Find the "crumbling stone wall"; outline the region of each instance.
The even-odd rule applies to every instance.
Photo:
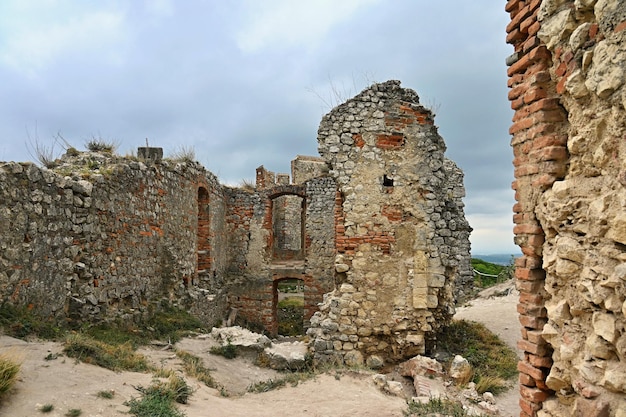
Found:
[[[29,307],[46,319],[75,322],[107,320],[117,318],[141,319],[159,307],[161,301],[189,309],[208,323],[213,323],[220,317],[226,300],[220,289],[221,283],[199,279],[196,273],[197,200],[199,186],[209,191],[212,208],[220,212],[223,204],[217,179],[196,164],[164,162],[147,166],[142,162],[92,153],[86,153],[75,156],[66,155],[61,166],[52,171],[29,163],[0,163],[0,301]],[[220,275],[224,264],[219,260],[212,265],[211,275]],[[220,228],[217,220],[214,229],[219,233]]]
[[[463,195],[462,172],[444,156],[445,146],[434,125],[432,113],[420,104],[416,92],[401,88],[398,80],[375,84],[324,116],[318,131],[319,153],[330,164],[330,175],[337,180],[335,223],[337,256],[335,260],[336,290],[327,295],[318,313],[313,316],[308,334],[312,337],[311,345],[317,360],[344,360],[349,363],[380,360],[380,356],[391,361],[407,356],[426,353],[431,334],[449,320],[454,310],[454,284],[462,290],[472,280],[469,249],[469,226],[463,215]]]
[[[525,255],[518,260],[516,274],[520,296],[518,308],[523,331],[519,347],[526,353],[519,365],[522,416],[626,416],[626,227],[626,89],[624,85],[626,66],[626,5],[620,0],[558,0],[526,1],[510,0],[505,7],[511,14],[507,40],[515,46],[515,53],[508,59],[509,95],[515,114],[511,128],[515,170],[516,203],[514,210],[516,240]]]

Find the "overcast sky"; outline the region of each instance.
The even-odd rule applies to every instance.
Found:
[[[509,20],[503,2],[490,0],[304,0],[118,0],[1,0],[0,11],[0,160],[33,161],[32,142],[51,147],[57,134],[79,150],[94,136],[118,143],[118,153],[129,154],[148,140],[150,145],[163,147],[166,155],[182,148],[194,148],[197,159],[225,183],[234,184],[254,179],[255,168],[261,165],[275,172],[289,172],[290,162],[296,155],[317,155],[316,133],[321,117],[342,99],[348,99],[372,83],[395,79],[418,92],[422,103],[436,110],[435,120],[448,148],[446,155],[465,171],[466,214],[473,229],[472,254],[519,253],[512,236],[513,172],[508,130],[512,114],[507,97],[505,57],[513,51],[505,42],[505,28]],[[54,152],[59,156],[64,149],[57,145]]]

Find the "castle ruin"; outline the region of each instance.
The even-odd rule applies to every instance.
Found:
[[[312,337],[311,347],[318,360],[362,361],[375,354],[391,361],[426,351],[434,330],[449,321],[454,309],[455,291],[460,297],[472,284],[469,248],[469,227],[463,213],[462,172],[444,156],[445,146],[434,125],[432,114],[420,104],[414,91],[402,88],[396,80],[372,86],[323,117],[318,134],[320,158],[298,156],[292,163],[291,176],[257,168],[255,186],[236,188],[225,186],[196,162],[164,159],[160,148],[140,148],[137,159],[92,152],[68,151],[54,169],[41,168],[31,163],[4,162],[0,166],[0,301],[26,307],[44,319],[74,325],[119,319],[140,321],[166,305],[186,309],[211,327],[235,311],[237,319],[276,335],[279,282],[298,279],[304,289],[304,326]]]

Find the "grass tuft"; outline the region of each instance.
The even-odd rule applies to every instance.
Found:
[[[173,403],[177,402],[181,404],[186,404],[193,391],[181,377],[173,374],[167,381],[156,381],[150,386],[146,388],[142,387],[136,387],[144,396],[140,399],[132,399],[125,404],[130,407],[129,413],[139,417],[182,417],[186,415],[176,408]]]
[[[94,152],[100,152],[112,154],[115,150],[117,148],[117,144],[113,141],[104,139],[99,137],[93,137],[85,143],[85,145],[89,151]]]
[[[202,359],[186,351],[179,350],[175,353],[183,361],[183,369],[188,376],[193,377],[204,383],[207,386],[211,388],[219,388],[219,386],[211,375],[209,369],[204,366]]]
[[[111,399],[114,397],[115,393],[113,390],[102,390],[104,391],[100,391],[97,393],[97,397],[107,399]]]
[[[238,187],[245,191],[251,193],[255,192],[256,188],[256,184],[252,181],[247,179],[242,179]]]
[[[39,409],[40,412],[44,413],[48,413],[54,410],[54,405],[50,404],[43,404]]]
[[[297,372],[285,373],[282,378],[272,379],[255,383],[248,386],[247,391],[251,393],[261,393],[284,387],[288,384],[294,387],[300,383],[316,377],[317,373],[313,371],[306,371],[304,372]]]
[[[71,409],[63,415],[66,417],[78,417],[82,414],[82,410],[78,409]]]
[[[118,345],[112,345],[92,338],[86,335],[78,333],[72,333],[66,338],[64,352],[67,356],[75,358],[83,362],[98,365],[116,371],[122,370],[135,371],[147,371],[149,367],[145,357],[136,353],[130,343],[125,343]]]
[[[177,162],[193,162],[196,160],[195,149],[192,147],[181,146],[172,152],[170,159]]]
[[[425,403],[411,401],[407,412],[405,412],[405,416],[410,417],[444,416],[449,417],[468,417],[469,415],[461,403],[454,402],[446,399],[436,398],[431,398],[429,402]]]
[[[170,306],[162,306],[150,319],[143,323],[141,328],[126,323],[118,322],[94,326],[84,329],[84,332],[93,338],[113,345],[129,343],[135,347],[146,344],[153,340],[163,340],[174,343],[180,340],[183,336],[187,335],[193,331],[202,330],[203,324],[196,318],[187,312]]]
[[[10,390],[15,383],[21,366],[20,362],[10,354],[4,353],[0,355],[0,397]]]
[[[478,393],[486,392],[488,386],[490,392],[496,393],[504,391],[507,387],[505,382],[518,374],[517,367],[518,358],[516,353],[511,349],[496,335],[491,332],[482,324],[463,320],[454,321],[437,335],[437,343],[440,349],[446,352],[452,357],[457,354],[466,358],[472,367],[474,372],[473,382],[477,384]]]
[[[222,356],[228,359],[235,359],[238,355],[238,351],[236,346],[229,342],[225,345],[221,346],[214,346],[210,348],[210,353],[216,355]]]

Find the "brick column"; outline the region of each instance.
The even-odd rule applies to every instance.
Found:
[[[523,352],[523,358],[518,364],[520,388],[521,417],[536,416],[544,400],[553,393],[544,384],[552,363],[552,351],[541,335],[547,316],[544,304],[546,293],[544,289],[546,272],[542,269],[542,251],[545,235],[535,214],[535,208],[542,193],[565,174],[567,157],[565,128],[567,123],[566,113],[561,105],[549,71],[552,64],[551,54],[537,36],[540,26],[537,15],[542,0],[509,0],[504,9],[510,13],[511,21],[507,27],[507,43],[514,45],[515,51],[507,60],[510,91],[508,97],[515,112],[509,132],[512,136],[511,145],[513,149],[515,181],[512,185],[517,203],[513,206],[515,243],[520,246],[523,256],[516,261],[516,278],[520,296],[517,308],[522,329],[522,338],[517,345]]]

